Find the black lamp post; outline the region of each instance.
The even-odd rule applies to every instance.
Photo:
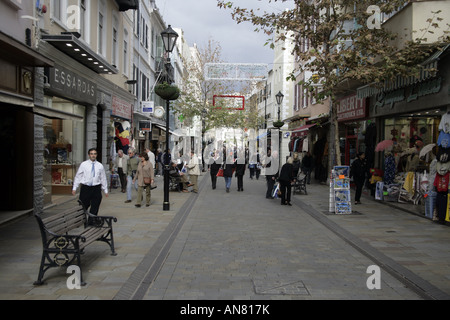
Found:
[[[169,172],[170,168],[169,149],[169,114],[170,100],[166,100],[166,146],[164,162],[164,195],[163,210],[166,211],[170,210],[169,195]],[[166,52],[165,65],[167,76],[167,83],[170,84],[173,82],[173,68],[171,68],[170,60],[169,55],[173,50],[175,46],[178,35],[169,25],[161,34],[165,52]]]
[[[278,105],[278,121],[277,126],[279,130],[279,145],[278,149],[279,165],[279,169],[281,169],[281,128],[284,124],[285,123],[281,122],[280,115],[280,107],[282,103],[284,96],[281,92],[280,90],[276,95],[276,101]]]

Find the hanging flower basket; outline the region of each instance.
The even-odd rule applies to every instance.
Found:
[[[275,121],[274,123],[273,121],[273,126],[277,128],[279,128],[283,126],[284,124],[284,122],[282,121]]]
[[[155,93],[160,97],[165,100],[177,100],[180,94],[180,91],[178,87],[174,85],[171,85],[165,82],[165,83],[160,84],[156,85],[155,89]]]

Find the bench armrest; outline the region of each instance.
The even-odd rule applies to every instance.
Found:
[[[88,221],[89,224],[94,226],[97,227],[102,227],[105,223],[109,226],[107,227],[112,227],[112,221],[117,222],[117,218],[112,216],[98,216],[94,215],[89,212],[85,212],[87,213]]]

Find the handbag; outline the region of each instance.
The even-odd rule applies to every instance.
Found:
[[[217,177],[223,177],[223,168],[220,168],[217,174]]]
[[[149,177],[144,177],[143,180],[144,180],[144,184],[148,186],[149,185],[151,185],[151,178]]]

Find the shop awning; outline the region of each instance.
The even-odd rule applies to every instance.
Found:
[[[4,59],[13,63],[17,65],[35,67],[54,67],[54,62],[50,59],[44,56],[30,47],[24,44],[0,31],[0,56]]]
[[[57,35],[42,35],[42,39],[52,45],[56,48],[80,63],[99,74],[117,74],[118,70],[116,67],[110,64],[102,57],[96,53],[87,45],[77,38],[73,33],[68,32]]]
[[[302,126],[293,130],[292,131],[291,136],[294,137],[302,137],[307,135],[310,128],[315,126],[317,124],[308,124],[303,126]]]
[[[166,127],[161,125],[155,124],[155,126],[163,130],[164,131],[166,131]],[[174,135],[178,135],[177,136],[179,135],[173,132],[173,131],[169,129],[169,133]]]

